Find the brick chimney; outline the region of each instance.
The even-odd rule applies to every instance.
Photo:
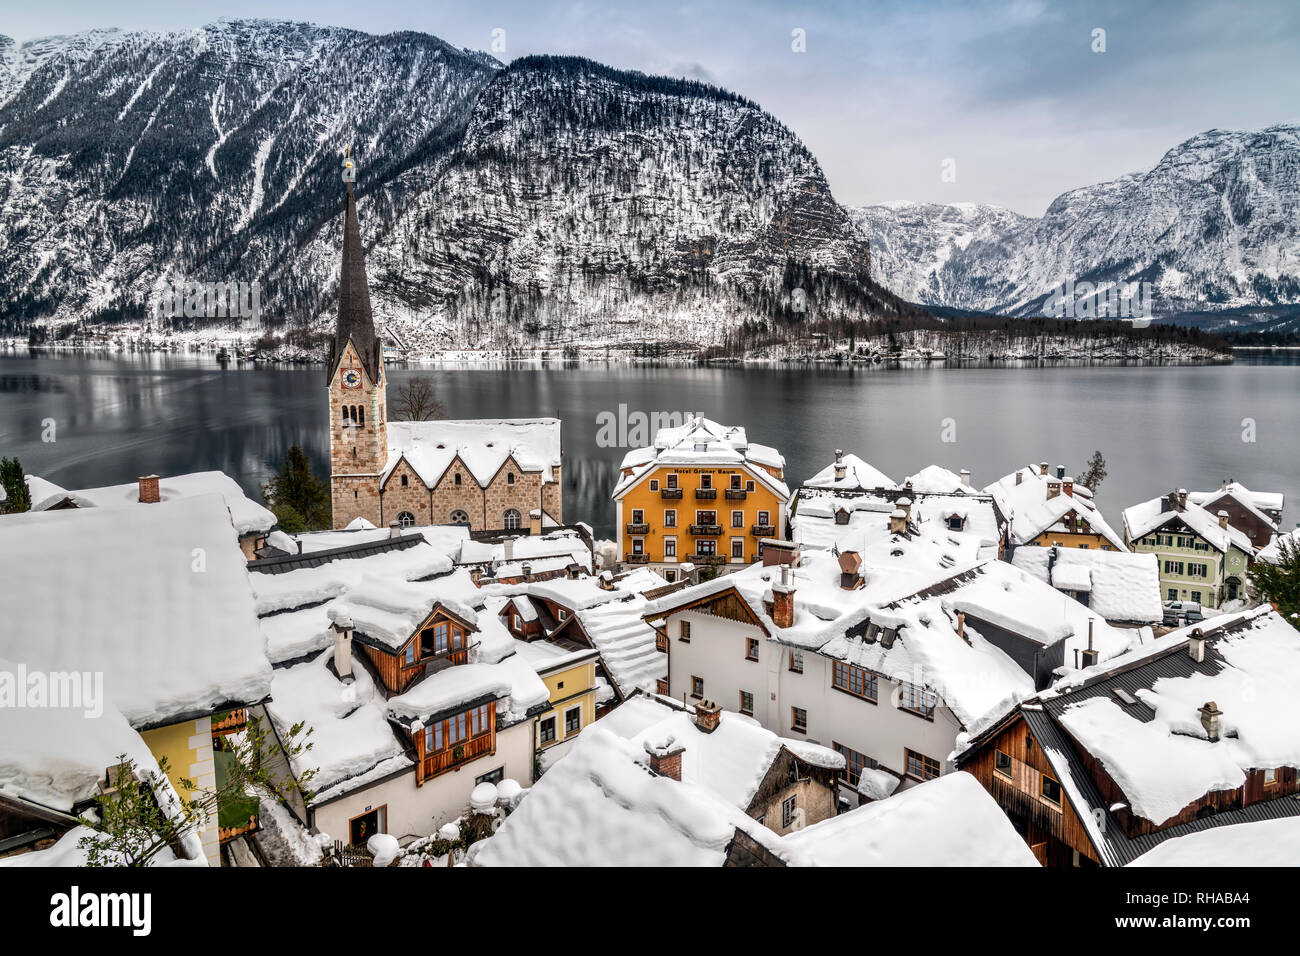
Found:
[[[906,534],[907,530],[907,512],[900,508],[896,508],[890,515],[890,534]]]
[[[1039,463],[1040,475],[1047,476],[1049,469],[1049,465],[1047,461],[1043,461]]]
[[[1218,521],[1220,528],[1225,529],[1229,528],[1229,516],[1227,512],[1223,510],[1217,512]]]
[[[353,623],[348,614],[332,609],[329,614],[334,642],[334,650],[333,659],[336,673],[341,678],[348,678],[352,676],[352,645]]]
[[[790,568],[789,564],[782,564],[781,569],[781,576],[780,581],[772,585],[773,599],[772,619],[779,628],[788,628],[794,625],[794,599],[795,589],[790,580]]]
[[[1188,640],[1188,649],[1190,658],[1197,663],[1201,663],[1205,660],[1206,640],[1203,630],[1200,628],[1196,628],[1192,632]]]
[[[843,453],[841,449],[836,449],[835,453],[834,476],[836,481],[843,481],[846,476],[846,466],[843,462],[842,457]]]
[[[143,503],[160,503],[159,476],[155,475],[138,477],[138,502]]]
[[[527,563],[521,564],[521,573],[524,580],[528,581],[531,574],[531,565]]]
[[[642,745],[650,758],[649,763],[650,769],[657,774],[681,782],[681,756],[684,751],[684,746],[677,743],[671,736],[657,745],[647,741]]]
[[[1073,497],[1074,493],[1074,485],[1075,481],[1073,477],[1064,477],[1062,485],[1062,490],[1066,496]]]
[[[1061,482],[1054,480],[1050,480],[1047,484],[1047,489],[1046,498],[1049,500],[1059,496],[1061,492]]]
[[[861,573],[862,559],[860,554],[855,551],[843,551],[838,559],[841,570],[841,588],[848,590],[855,590],[863,586],[863,577]]]
[[[401,527],[399,522],[395,520],[389,522],[389,535],[390,539],[400,538],[402,535]]]
[[[715,702],[703,700],[695,705],[695,725],[703,733],[710,734],[718,728],[720,720],[721,706]]]
[[[1208,701],[1198,710],[1201,723],[1211,741],[1218,741],[1220,734],[1220,720],[1222,713],[1214,701]]]
[[[541,535],[542,531],[542,511],[539,509],[532,509],[529,514],[529,527],[530,535],[535,536]]]

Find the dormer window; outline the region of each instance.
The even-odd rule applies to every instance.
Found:
[[[955,514],[948,517],[948,530],[959,531],[963,530],[964,524],[964,518],[959,515]]]
[[[707,443],[694,443],[694,451],[698,453],[702,453],[707,452],[708,448]]]

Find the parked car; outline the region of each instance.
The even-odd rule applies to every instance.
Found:
[[[1189,601],[1171,601],[1163,603],[1163,625],[1170,627],[1177,627],[1199,622],[1205,619],[1200,603]]]

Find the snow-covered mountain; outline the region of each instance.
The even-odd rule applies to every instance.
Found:
[[[1107,286],[1117,282],[1152,282],[1155,313],[1300,303],[1300,125],[1286,123],[1255,132],[1210,130],[1171,149],[1154,168],[1099,185],[1072,190],[1057,198],[1041,218],[1028,218],[991,206],[893,203],[854,209],[854,218],[872,241],[876,279],[894,292],[923,303],[1022,315],[1043,314],[1045,300],[1069,278]]]
[[[359,163],[360,207],[377,315],[414,347],[545,345],[573,341],[715,343],[740,323],[905,313],[908,307],[871,283],[869,243],[832,195],[817,161],[789,130],[748,100],[703,84],[621,72],[575,58],[529,57],[508,66],[415,32],[374,37],[349,30],[274,21],[223,21],[190,34],[96,32],[23,44],[0,43],[0,322],[15,332],[34,320],[50,323],[141,317],[158,281],[262,281],[266,316],[300,325],[326,321],[336,279],[341,217],[340,150],[351,142]]]

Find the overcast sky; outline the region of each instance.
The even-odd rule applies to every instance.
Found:
[[[1152,166],[1166,150],[1199,131],[1216,127],[1250,129],[1300,120],[1300,4],[1293,0],[1250,2],[1051,2],[1047,0],[829,0],[817,3],[717,0],[710,2],[597,2],[386,0],[291,2],[139,0],[63,0],[42,4],[0,0],[0,31],[19,41],[104,26],[165,31],[194,28],[222,17],[272,16],[355,28],[378,34],[407,28],[432,33],[458,46],[491,51],[494,29],[505,30],[503,60],[538,52],[584,55],[614,66],[708,80],[752,98],[794,130],[818,157],[840,202],[859,204],[895,199],[989,202],[1038,216],[1060,192]],[[1104,30],[1104,52],[1093,52],[1097,29]],[[951,161],[956,181],[944,181],[945,159]],[[802,30],[804,52],[796,52],[795,30]]]

